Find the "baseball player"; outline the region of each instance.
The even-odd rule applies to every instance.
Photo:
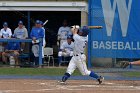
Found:
[[[60,50],[58,54],[59,60],[59,64],[60,64],[62,60],[62,56],[69,56],[71,59],[73,55],[74,43],[72,41],[72,36],[68,36],[67,39],[67,41],[65,43],[64,41],[60,48]]]
[[[32,28],[30,35],[32,39],[32,45],[33,43],[32,50],[33,54],[34,52],[35,60],[35,66],[39,66],[39,39],[42,39],[43,41],[44,35],[44,31],[41,27],[40,24],[41,26],[40,20],[36,20],[35,27]],[[41,60],[43,61],[44,59]],[[43,58],[43,54],[42,57]],[[42,46],[43,46],[43,45],[42,44]],[[43,49],[43,48],[42,47],[42,49]]]
[[[63,26],[59,28],[58,33],[58,42],[61,42],[57,45],[61,46],[63,42],[67,41],[67,37],[68,35],[72,35],[70,28],[70,27],[67,26],[67,20],[64,20],[63,22]]]
[[[73,32],[74,46],[74,55],[70,61],[69,65],[66,72],[62,78],[62,80],[58,82],[61,84],[65,84],[66,80],[69,78],[70,78],[71,75],[77,67],[79,70],[82,74],[83,75],[87,75],[93,78],[97,79],[97,80],[99,83],[100,85],[102,82],[103,77],[102,76],[98,76],[97,74],[92,71],[90,71],[87,69],[86,62],[86,57],[84,53],[84,49],[86,46],[88,40],[87,36],[88,28],[87,30],[85,26],[82,30],[81,28],[81,30],[77,28],[74,26],[73,27],[71,30]]]
[[[4,21],[3,26],[5,28],[1,29],[0,34],[0,38],[11,38],[12,34],[12,32],[10,28],[8,28],[8,24],[9,23],[5,22]]]
[[[14,31],[14,37],[18,39],[27,39],[28,38],[28,34],[27,30],[23,24],[23,22],[21,21],[18,22],[18,26]],[[21,43],[21,51],[23,51],[25,47],[25,43]]]

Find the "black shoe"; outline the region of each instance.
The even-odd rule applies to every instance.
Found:
[[[104,79],[104,77],[100,76],[97,80],[99,84],[103,84],[102,83]]]

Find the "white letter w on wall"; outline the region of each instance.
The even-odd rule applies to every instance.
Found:
[[[113,0],[113,8],[111,5],[111,0],[101,0],[103,11],[105,23],[106,24],[107,36],[111,36],[112,32],[112,29],[115,15],[115,11],[118,6],[118,11],[119,15],[121,28],[123,37],[126,37],[127,33],[128,26],[130,13],[131,10],[132,0],[127,0],[129,1],[128,4],[128,6],[126,0]]]

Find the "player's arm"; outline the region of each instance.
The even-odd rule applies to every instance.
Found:
[[[16,37],[16,35],[17,27],[14,31],[14,37]]]
[[[82,40],[80,36],[79,37],[78,32],[79,28],[76,28],[74,25],[72,29],[71,30],[71,31],[73,34],[73,39],[77,41],[81,41]]]
[[[36,37],[36,43],[39,43],[41,39],[42,40],[43,40],[44,34],[44,30],[41,28],[40,34],[39,32],[37,39]]]
[[[36,40],[36,39],[33,34],[34,33],[34,29],[32,28],[30,35],[31,39],[33,39],[33,41]]]
[[[71,47],[73,52],[74,48],[74,43],[72,41],[71,45],[72,43],[72,47]]]
[[[32,28],[30,35],[30,36],[33,41],[32,43],[36,43],[36,36],[35,38],[33,34],[34,32],[34,28]]]
[[[12,32],[10,28],[9,30],[9,38],[11,38],[12,34]]]
[[[39,38],[43,38],[44,36],[44,30],[42,28],[39,34]]]

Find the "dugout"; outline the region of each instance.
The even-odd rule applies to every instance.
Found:
[[[46,29],[46,36],[47,46],[52,47],[54,45],[56,45],[57,38],[56,38],[59,27],[61,27],[62,23],[64,19],[68,20],[68,25],[70,26],[76,24],[82,25],[81,24],[81,12],[79,11],[27,11],[29,12],[25,11],[0,11],[0,20],[1,20],[0,24],[0,28],[3,28],[3,22],[7,21],[9,26],[11,29],[13,33],[14,31],[14,30],[18,25],[18,21],[21,20],[23,21],[25,26],[28,29],[29,35],[32,28],[32,26],[34,26],[35,19],[36,20],[38,19],[44,21],[47,19],[50,21],[44,26]],[[28,13],[30,13],[30,18],[28,18]],[[28,25],[28,20],[30,20],[29,24]]]
[[[82,1],[80,2],[68,1],[70,2],[54,1],[56,2],[51,1],[50,3],[49,1],[43,2],[45,1],[40,2],[36,2],[22,1],[23,2],[17,1],[1,1],[0,4],[0,28],[2,28],[2,25],[4,21],[7,21],[9,25],[9,26],[12,30],[12,33],[17,26],[18,21],[21,20],[25,23],[24,24],[28,30],[29,34],[31,30],[31,29],[34,24],[35,20],[39,19],[40,20],[44,21],[47,19],[49,20],[48,24],[45,25],[46,30],[47,28],[46,35],[47,46],[55,48],[54,49],[54,51],[57,57],[57,51],[56,42],[57,38],[56,36],[59,28],[62,24],[62,22],[64,19],[68,20],[68,24],[71,25],[87,25],[87,2]]]

